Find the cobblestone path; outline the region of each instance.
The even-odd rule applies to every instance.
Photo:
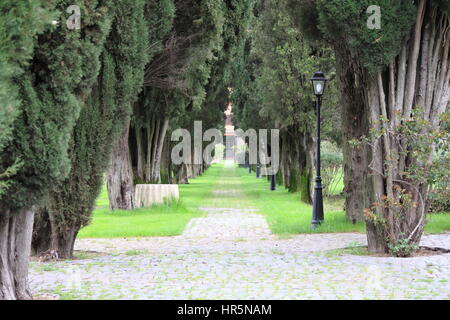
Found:
[[[264,217],[246,204],[241,193],[223,180],[217,187],[208,206],[203,208],[207,213],[205,217],[192,219],[182,236],[161,238],[112,239],[82,239],[76,241],[76,250],[83,250],[100,252],[105,254],[91,259],[45,263],[32,262],[30,273],[31,289],[38,298],[81,299],[335,299],[450,299],[450,254],[402,259],[396,258],[357,256],[331,250],[366,243],[365,234],[319,234],[294,236],[288,239],[281,239],[271,234]],[[424,236],[422,245],[450,248],[450,234]]]

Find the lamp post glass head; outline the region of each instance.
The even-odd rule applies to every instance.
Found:
[[[327,80],[322,72],[319,71],[314,74],[315,75],[311,79],[313,87],[314,94],[317,96],[322,96],[324,93],[326,85]]]

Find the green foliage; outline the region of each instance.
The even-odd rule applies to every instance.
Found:
[[[202,119],[207,128],[220,126],[223,121],[223,110],[225,110],[229,100],[229,92],[228,88],[234,86],[233,72],[233,68],[237,58],[239,48],[244,42],[247,36],[247,31],[252,16],[253,0],[240,1],[232,0],[227,3],[225,10],[225,21],[222,35],[223,41],[223,48],[216,52],[217,60],[213,65],[210,78],[206,90],[206,99],[200,112],[194,115],[199,119]]]
[[[293,20],[295,27],[299,29],[305,37],[307,37],[311,41],[322,41],[322,36],[321,32],[318,28],[319,13],[315,0],[288,0],[287,3],[288,12],[289,12]]]
[[[80,111],[80,103],[79,94],[83,94],[96,77],[95,59],[92,55],[92,49],[101,44],[102,38],[93,37],[90,32],[82,33],[76,30],[69,30],[64,23],[57,26],[51,25],[53,15],[63,22],[69,17],[65,10],[71,2],[59,0],[26,6],[13,4],[8,1],[5,9],[24,19],[35,16],[46,19],[38,23],[32,19],[30,27],[45,26],[36,29],[42,31],[37,37],[28,31],[28,25],[24,27],[25,33],[19,29],[15,30],[28,38],[23,44],[24,48],[19,49],[18,57],[33,56],[28,65],[24,62],[21,73],[14,76],[14,84],[18,93],[17,115],[12,126],[11,137],[0,156],[0,172],[4,172],[9,167],[21,163],[20,169],[16,167],[15,173],[7,180],[8,190],[1,195],[0,202],[11,208],[20,208],[37,204],[52,185],[66,177],[70,169],[70,162],[68,157],[67,148],[72,130]],[[103,20],[101,16],[105,13],[100,11],[94,19],[84,22],[95,30]],[[26,23],[19,19],[16,26],[14,20],[9,26],[14,28]],[[89,1],[90,5],[97,6],[98,1]],[[15,41],[14,37],[9,41]]]
[[[341,150],[334,144],[328,141],[323,141],[321,147],[322,182],[323,186],[323,190],[324,196],[330,196],[335,193],[339,194],[342,190],[342,187],[339,191],[339,187],[342,182],[343,178],[343,155]]]
[[[330,79],[334,78],[334,57],[332,51],[327,47],[317,48],[295,27],[295,21],[289,13],[288,1],[263,1],[256,8],[256,15],[253,19],[251,28],[247,41],[241,45],[234,69],[234,82],[232,99],[235,106],[235,118],[239,126],[243,128],[275,128],[285,129],[295,127],[294,131],[304,133],[311,133],[315,128],[309,124],[314,123],[314,114],[313,103],[315,99],[312,92],[310,78],[317,69],[322,69]],[[325,122],[323,126],[323,131],[332,135],[333,130],[338,130],[341,118],[332,116],[339,113],[335,112],[337,96],[336,82],[331,81],[329,84],[323,110]]]
[[[431,210],[431,212],[435,213],[446,212],[450,212],[450,189],[447,184],[447,186],[441,186],[437,188],[431,192],[429,198]]]
[[[189,63],[185,73],[180,76],[186,82],[185,93],[187,93],[194,109],[199,109],[206,96],[205,86],[207,85],[210,75],[213,62],[217,59],[216,53],[223,48],[223,42],[222,35],[225,19],[223,1],[214,0],[202,1],[193,2],[180,1],[176,2],[177,13],[177,17],[174,22],[174,29],[177,35],[184,37],[191,37],[192,40],[184,45],[187,46],[186,51],[189,56]]]
[[[254,19],[253,26],[250,35],[250,49],[243,48],[243,53],[248,57],[241,63],[248,64],[242,66],[249,75],[242,83],[238,82],[235,88],[236,108],[244,109],[237,112],[238,120],[243,127],[262,128],[274,127],[276,122],[280,128],[297,124],[301,126],[299,130],[307,130],[306,124],[313,120],[314,115],[311,107],[313,99],[310,87],[309,79],[320,63],[321,58],[312,55],[311,47],[304,41],[302,36],[294,27],[290,17],[284,8],[284,2],[266,1],[257,8],[258,17]],[[241,101],[243,93],[247,96],[247,101]],[[245,71],[237,69],[236,75]],[[257,115],[260,120],[254,120]]]
[[[342,166],[343,164],[343,157],[342,152],[334,143],[327,141],[322,141],[321,144],[321,161],[324,166]]]
[[[433,3],[438,6],[439,6],[442,11],[446,13],[450,13],[450,1],[448,0],[434,0]]]
[[[390,130],[389,134],[391,139],[404,142],[408,146],[408,150],[400,150],[398,154],[393,153],[383,162],[387,172],[392,168],[396,168],[396,161],[398,161],[399,155],[406,154],[411,157],[408,164],[394,181],[393,192],[392,196],[382,195],[379,201],[373,203],[371,209],[365,209],[365,217],[377,224],[387,236],[387,245],[397,246],[398,236],[403,237],[390,232],[387,216],[382,212],[389,210],[395,225],[401,225],[408,221],[408,211],[418,208],[425,211],[420,213],[421,217],[425,217],[429,193],[445,196],[448,191],[450,167],[450,131],[448,130],[450,122],[450,115],[448,111],[442,115],[441,120],[442,126],[435,129],[431,122],[423,119],[423,110],[415,108],[412,113],[411,117],[401,119],[400,123],[394,130]],[[373,140],[381,139],[383,134],[386,134],[389,124],[387,119],[380,119],[380,129],[371,129],[370,136]],[[362,137],[361,142],[368,143],[367,137]],[[400,242],[400,248],[406,246],[405,242]]]
[[[104,172],[106,171],[113,144],[126,125],[131,113],[131,104],[136,98],[141,88],[144,76],[144,68],[148,60],[148,22],[144,17],[145,1],[128,0],[113,4],[109,8],[108,20],[111,21],[111,29],[106,38],[104,45],[97,47],[96,56],[100,56],[100,73],[91,93],[86,100],[86,104],[82,110],[80,117],[73,131],[70,152],[72,167],[69,177],[54,189],[48,202],[47,209],[52,216],[54,224],[62,235],[71,228],[78,228],[89,223],[95,200],[100,191]]]
[[[158,52],[162,50],[162,40],[165,38],[172,27],[176,9],[175,5],[173,0],[150,0],[146,1],[145,14],[145,18],[148,22],[149,34],[149,42],[151,50],[150,55],[152,56]]]
[[[167,134],[170,138],[172,128],[182,128],[193,131],[194,121],[201,120],[204,129],[223,126],[223,114],[229,99],[228,87],[233,83],[230,70],[233,64],[237,48],[245,37],[254,0],[236,1],[198,1],[194,3],[185,0],[175,1],[175,18],[170,28],[163,31],[162,48],[147,67],[145,89],[134,109],[133,126],[142,129],[143,145],[150,146],[148,137],[152,137],[151,132],[158,126],[154,123],[169,120],[170,125]]]
[[[378,71],[390,63],[398,54],[405,37],[410,31],[415,19],[416,7],[412,1],[384,0],[361,0],[357,1],[351,0],[317,0],[318,21],[318,27],[325,39],[336,46],[348,46],[353,57],[357,60],[361,61],[362,65],[372,72]],[[367,9],[372,5],[376,5],[380,7],[382,24],[381,28],[372,30],[367,27],[367,23],[369,16]]]
[[[240,33],[243,29],[233,15],[246,16],[240,10],[247,10],[246,4],[251,1],[238,1],[239,6],[228,6],[222,1],[200,1],[193,3],[189,1],[175,1],[175,10],[176,17],[172,24],[166,23],[165,28],[160,32],[154,34],[159,36],[166,48],[157,55],[154,60],[157,65],[151,64],[147,67],[149,75],[153,75],[155,68],[160,73],[159,77],[146,83],[147,87],[144,94],[140,97],[139,107],[135,112],[134,122],[136,126],[141,126],[153,117],[170,119],[172,127],[191,127],[194,120],[204,120],[206,125],[215,125],[222,120],[222,114],[227,96],[226,70],[230,62],[234,46],[233,41],[238,41]],[[166,14],[166,21],[175,13],[169,10]],[[230,34],[235,34],[235,40]]]
[[[429,198],[431,205],[432,212],[450,212],[450,145],[449,141],[450,137],[450,112],[448,109],[447,112],[441,116],[441,129],[432,133],[431,138],[436,144],[436,149],[431,161],[432,165],[426,168],[431,179],[429,181],[432,186]],[[423,152],[427,152],[429,146],[425,146],[428,148]],[[421,144],[427,143],[427,139]],[[421,139],[424,137],[421,134]]]
[[[296,26],[310,38],[331,44],[336,48],[347,48],[355,61],[360,61],[362,66],[371,72],[375,72],[385,67],[396,57],[405,38],[409,33],[414,22],[417,9],[413,1],[383,0],[292,0],[288,0],[291,14],[296,22]],[[381,29],[368,29],[367,22],[370,16],[366,9],[373,5],[379,6],[381,11]],[[448,2],[446,0],[440,2]]]
[[[289,2],[285,0],[281,1],[259,1],[255,8],[247,40],[239,48],[234,70],[234,79],[232,99],[235,124],[242,129],[261,129],[280,128],[283,148],[287,150],[283,155],[282,163],[289,174],[288,180],[285,184],[291,192],[301,192],[302,199],[306,200],[310,198],[307,190],[310,186],[308,179],[310,173],[303,169],[308,166],[307,155],[313,145],[311,137],[314,131],[315,115],[314,104],[315,98],[313,94],[310,79],[314,72],[321,68],[331,80],[335,77],[333,51],[325,46],[319,48],[296,28],[295,20],[290,14]],[[340,140],[340,120],[339,113],[335,112],[337,107],[337,89],[335,81],[330,81],[324,101],[322,129],[325,135]]]
[[[389,243],[388,246],[389,250],[391,254],[397,257],[407,257],[411,256],[413,252],[419,249],[418,245],[410,243],[408,239],[404,238],[402,238],[393,243]]]
[[[46,9],[41,7],[41,1],[34,1],[20,2],[12,0],[5,0],[0,3],[0,10],[2,13],[2,19],[0,19],[0,102],[0,153],[13,137],[12,131],[14,121],[19,113],[20,104],[19,89],[14,80],[18,76],[23,73],[33,55],[35,41],[38,34],[48,27],[51,20],[51,13]],[[0,196],[6,192],[8,187],[14,182],[10,179],[18,172],[23,162],[18,158],[10,164],[0,163]]]

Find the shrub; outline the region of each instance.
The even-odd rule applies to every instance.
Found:
[[[430,212],[435,213],[446,212],[450,212],[450,188],[448,188],[444,190],[434,191],[430,194]]]
[[[409,257],[415,251],[419,249],[418,245],[416,244],[410,243],[410,241],[406,238],[402,238],[397,241],[398,242],[392,243],[388,243],[388,247],[391,254],[397,257]]]
[[[325,141],[322,146],[321,158],[323,190],[324,196],[330,196],[337,187],[339,183],[343,177],[343,157],[342,153],[337,146],[330,142]]]

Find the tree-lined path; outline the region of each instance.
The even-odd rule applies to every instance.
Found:
[[[39,298],[92,299],[347,299],[351,298],[368,299],[396,298],[401,299],[448,299],[450,290],[450,254],[424,257],[406,258],[375,257],[351,255],[339,249],[366,243],[366,235],[357,233],[339,234],[307,234],[281,238],[271,233],[265,217],[258,212],[253,199],[247,195],[242,179],[248,172],[230,163],[212,166],[217,175],[210,194],[200,205],[206,214],[202,217],[192,219],[182,235],[174,237],[99,239],[77,239],[75,250],[95,251],[102,254],[95,257],[70,261],[52,262],[31,262],[30,281],[32,292]],[[450,248],[450,234],[424,236],[422,245]]]

